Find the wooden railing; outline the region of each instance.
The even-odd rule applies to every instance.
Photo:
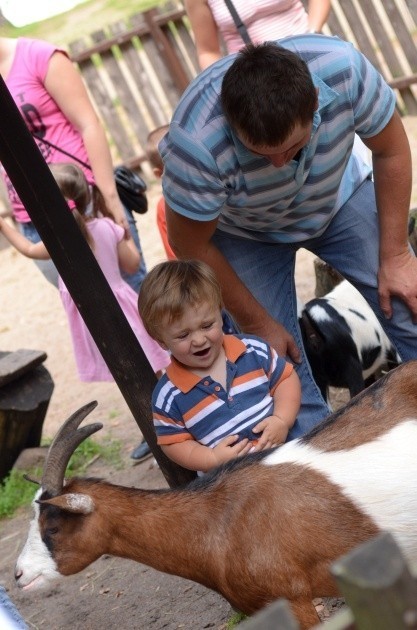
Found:
[[[127,20],[109,25],[107,29],[93,32],[89,38],[72,42],[69,47],[72,58],[78,65],[87,85],[93,101],[107,129],[115,163],[122,162],[130,166],[139,166],[145,158],[144,148],[148,132],[155,127],[168,122],[181,94],[198,71],[195,47],[182,3],[177,1],[145,12],[133,15]],[[417,114],[417,50],[415,44],[417,25],[417,0],[332,0],[332,11],[324,31],[353,42],[372,62],[396,91],[398,98],[398,107],[402,114]]]

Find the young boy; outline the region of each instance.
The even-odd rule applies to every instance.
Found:
[[[166,124],[156,128],[149,132],[145,149],[146,156],[153,170],[154,175],[159,179],[162,177],[163,171],[163,163],[158,148],[159,142],[165,135],[169,129],[169,125]],[[162,194],[157,204],[157,224],[166,255],[169,260],[177,258],[176,257],[169,244],[168,240],[166,219],[165,212],[165,200]]]
[[[172,361],[155,388],[152,399],[153,414],[158,443],[168,457],[185,468],[204,472],[233,458],[272,447],[285,441],[299,411],[301,395],[299,379],[291,364],[283,359],[260,338],[249,335],[224,335],[222,328],[222,301],[220,288],[213,271],[204,263],[192,260],[186,261],[173,260],[159,264],[149,272],[142,285],[138,303],[141,317],[148,333],[164,348],[171,352]]]

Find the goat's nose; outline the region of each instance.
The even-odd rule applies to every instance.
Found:
[[[23,573],[23,571],[18,569],[16,566],[15,570],[14,575],[16,581],[17,581],[22,577]]]

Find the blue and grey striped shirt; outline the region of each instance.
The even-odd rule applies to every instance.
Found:
[[[370,173],[370,167],[357,155],[351,153],[356,131],[360,138],[370,138],[382,131],[392,117],[395,107],[395,94],[368,60],[350,44],[337,38],[313,35],[302,35],[281,40],[279,44],[299,54],[307,64],[318,92],[319,106],[315,113],[310,141],[303,149],[299,159],[277,168],[266,159],[251,152],[239,140],[226,121],[221,109],[220,94],[223,76],[235,59],[233,54],[220,60],[201,73],[188,87],[173,115],[169,132],[161,142],[160,148],[164,163],[163,191],[166,202],[175,212],[198,221],[209,221],[218,218],[218,229],[246,238],[270,242],[300,242],[323,233],[334,215]]]

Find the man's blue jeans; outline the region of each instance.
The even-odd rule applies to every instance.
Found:
[[[412,323],[410,312],[403,302],[398,299],[393,299],[394,314],[391,320],[386,319],[379,307],[377,291],[377,280],[379,245],[379,231],[373,182],[367,179],[346,204],[338,212],[327,229],[321,236],[296,244],[274,244],[234,237],[218,230],[212,239],[228,260],[239,277],[265,309],[292,334],[301,351],[303,347],[297,318],[296,293],[294,278],[295,258],[298,247],[303,247],[312,252],[336,269],[361,292],[375,312],[387,334],[395,346],[402,360],[417,359],[417,326]],[[302,363],[296,367],[302,386],[302,406],[297,420],[289,435],[289,439],[300,436],[313,427],[330,412],[315,383],[304,353]],[[224,299],[227,305],[227,294]]]

